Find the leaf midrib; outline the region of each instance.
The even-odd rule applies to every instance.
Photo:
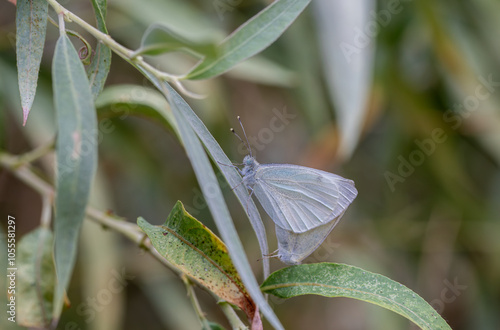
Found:
[[[260,288],[265,292],[267,291],[288,288],[304,286],[322,287],[334,290],[345,290],[358,293],[367,294],[379,298],[383,300],[387,300],[399,306],[403,309],[409,312],[424,323],[431,330],[431,326],[424,319],[407,307],[397,302],[390,298],[374,293],[351,288],[311,282],[300,282],[298,283],[288,283],[269,285]],[[362,299],[351,297],[350,298],[354,299],[363,300]],[[334,297],[330,295],[323,295],[329,297]]]
[[[224,56],[219,57],[214,61],[196,74],[194,77],[199,76],[204,73],[211,69],[216,65],[246,45],[255,38],[265,29],[270,25],[280,18],[280,17],[286,13],[289,8],[299,0],[297,0],[292,2],[280,13],[273,19],[265,25],[244,42],[235,48],[228,52],[223,55]],[[230,41],[233,36],[247,26],[243,26],[236,30],[231,34],[228,37],[221,45],[222,48],[225,43]],[[279,0],[270,6],[274,6]],[[272,10],[274,8],[270,8],[268,11]]]

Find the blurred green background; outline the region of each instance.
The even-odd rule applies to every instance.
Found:
[[[240,115],[260,163],[292,163],[334,172],[355,181],[359,194],[334,232],[305,262],[327,261],[350,264],[385,275],[418,293],[439,311],[454,329],[500,329],[500,91],[500,40],[500,3],[493,0],[455,1],[400,1],[401,11],[380,27],[372,42],[376,45],[368,82],[367,106],[355,119],[362,123],[353,134],[360,137],[351,156],[339,156],[339,107],[330,83],[332,78],[322,38],[329,35],[313,0],[313,7],[308,8],[277,42],[256,57],[219,78],[186,83],[187,89],[207,96],[201,100],[187,99],[233,162],[240,162],[246,152],[228,129],[237,125],[236,115]],[[199,327],[181,281],[138,248],[119,235],[86,220],[81,239],[80,254],[69,294],[72,307],[63,313],[60,329],[191,329]],[[114,109],[125,115],[113,118],[111,129],[101,134],[99,167],[90,204],[133,221],[140,215],[156,225],[162,223],[178,199],[197,218],[217,233],[188,160],[173,132],[147,119],[128,116],[124,104]],[[107,22],[109,33],[119,42],[132,49],[138,48],[143,33],[149,24],[161,21],[187,37],[221,39],[262,9],[266,1],[151,0],[146,3],[130,0],[111,0],[109,4]],[[50,74],[51,61],[58,30],[49,23],[36,100],[26,127],[22,127],[15,58],[15,6],[5,0],[0,3],[0,148],[21,155],[55,136]],[[412,329],[407,320],[384,309],[354,300],[306,296],[285,300],[269,298],[285,329]],[[39,224],[41,202],[39,196],[2,169],[0,173],[0,210],[2,220],[13,214],[18,220],[18,237]],[[254,234],[229,186],[221,181],[238,231],[258,279],[262,280],[259,248]],[[125,84],[149,86],[145,79],[127,63],[114,55],[107,87]],[[185,74],[196,61],[184,54],[178,53],[147,59],[167,72]],[[197,290],[209,319],[228,326],[213,298],[202,290]],[[85,1],[60,2],[93,25],[94,19],[90,3]],[[103,300],[110,279],[125,275],[123,289]],[[262,212],[267,227],[271,252],[277,246],[272,221]],[[53,175],[50,156],[36,163],[49,179]],[[395,1],[377,1],[376,16]],[[278,260],[271,260],[272,271],[284,267]],[[349,76],[339,77],[349,86]]]

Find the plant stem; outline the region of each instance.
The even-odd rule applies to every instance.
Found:
[[[55,140],[54,139],[50,139],[49,141],[24,154],[22,156],[18,157],[19,162],[24,164],[31,163],[40,158],[44,156],[53,149]]]
[[[189,278],[183,274],[182,279],[187,289],[188,295],[194,308],[197,315],[202,325],[202,329],[210,329],[210,327],[208,321],[205,316],[205,315],[200,306],[198,300],[194,291],[193,285]]]
[[[42,199],[42,206],[41,223],[41,227],[45,228],[46,229],[50,229],[51,218],[52,214],[52,203],[51,198],[47,196],[43,196]]]
[[[109,35],[102,32],[89,24],[73,13],[62,6],[55,0],[46,0],[52,7],[58,15],[63,14],[67,21],[76,23],[77,24],[88,32],[98,40],[103,43],[116,53],[127,61],[141,66],[160,80],[167,80],[175,83],[179,80],[177,76],[166,73],[156,69],[143,60],[142,56],[134,56],[134,51],[131,50],[123,46],[117,42]]]
[[[0,153],[0,165],[9,170],[20,180],[32,188],[36,191],[42,196],[49,197],[52,202],[54,197],[54,192],[52,186],[48,183],[43,180],[33,172],[29,165],[19,161],[20,157],[13,156],[5,153]]]
[[[241,320],[236,313],[229,303],[228,304],[226,301],[222,301],[218,303],[225,315],[231,325],[232,330],[233,329],[240,330],[247,330],[248,328]]]
[[[199,315],[203,325],[203,318],[208,326],[208,322],[205,317],[200,307],[193,290],[193,285],[186,275],[176,268],[163,257],[152,245],[149,239],[139,228],[136,224],[130,223],[122,219],[91,207],[87,207],[86,212],[87,218],[115,231],[122,234],[143,248],[161,263],[178,275],[184,282],[194,308]],[[29,186],[40,194],[42,198],[42,214],[41,227],[50,228],[51,209],[54,199],[55,192],[52,186],[37,175],[29,165],[19,160],[26,158],[27,154],[20,156],[14,156],[6,153],[0,152],[0,166],[8,170],[21,181]],[[236,321],[237,315],[227,303],[228,307],[222,309],[231,324],[243,324],[240,320]]]
[[[58,14],[59,28],[60,34],[62,37],[65,33],[65,29],[64,14],[60,12]]]

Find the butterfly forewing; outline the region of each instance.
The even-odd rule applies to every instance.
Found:
[[[352,181],[331,173],[301,166],[278,164],[258,165],[255,174],[254,192],[265,210],[278,226],[294,233],[302,233],[330,222],[341,215],[357,195],[357,191]]]

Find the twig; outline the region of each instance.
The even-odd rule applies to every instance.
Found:
[[[243,323],[229,303],[225,301],[221,301],[218,303],[223,312],[231,325],[232,330],[233,329],[240,330],[248,330],[248,327]]]
[[[189,278],[183,274],[182,279],[186,287],[188,295],[198,317],[202,325],[202,329],[210,329],[209,323],[206,317],[199,304],[198,300],[194,291],[193,284]]]
[[[187,276],[165,259],[152,245],[149,239],[139,228],[136,224],[130,223],[116,216],[111,215],[91,207],[87,207],[86,212],[87,218],[124,235],[149,253],[161,263],[171,270],[181,278],[186,285],[186,288],[197,314],[208,322],[202,312],[192,288],[193,284],[190,280],[186,280]],[[43,204],[41,225],[47,228],[50,227],[51,209],[54,199],[54,188],[48,183],[38,176],[28,164],[18,161],[25,156],[13,156],[9,154],[0,152],[0,165],[11,172],[13,175],[36,191],[41,195]],[[228,303],[228,307],[222,309],[231,324],[243,324],[240,320],[236,321],[237,316]],[[214,296],[215,300],[218,297]]]
[[[18,157],[19,162],[22,163],[31,163],[44,156],[48,153],[54,148],[55,141],[52,137],[52,139],[30,151]]]
[[[102,42],[117,54],[127,61],[141,66],[160,80],[166,80],[176,84],[180,77],[158,70],[143,60],[143,56],[135,56],[134,52],[115,41],[110,35],[104,33],[92,26],[70,11],[65,8],[56,1],[54,0],[46,0],[52,7],[59,16],[61,13],[68,22],[73,22],[77,24],[88,32],[98,40]]]

